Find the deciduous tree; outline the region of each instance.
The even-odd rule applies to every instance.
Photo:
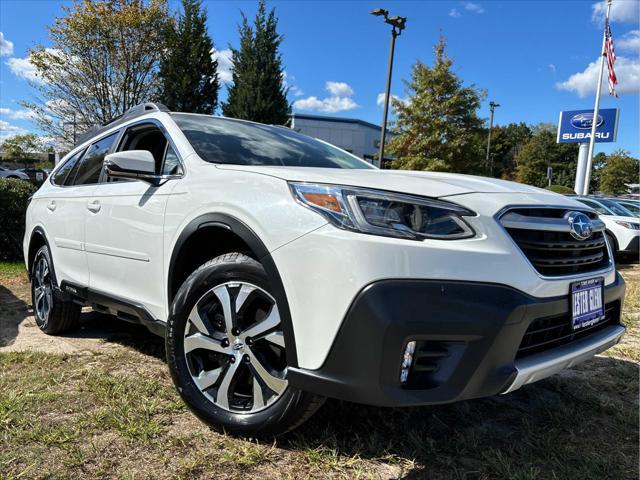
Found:
[[[40,137],[35,134],[29,133],[22,135],[17,135],[7,138],[2,144],[3,157],[8,160],[24,164],[25,168],[29,162],[37,159],[37,155],[44,152],[46,149]]]
[[[640,174],[640,161],[636,158],[630,156],[629,152],[622,150],[618,150],[607,156],[605,163],[600,174],[600,191],[609,194],[618,194],[627,192],[629,190],[627,184],[638,183]]]
[[[578,152],[578,144],[556,144],[555,126],[542,125],[532,128],[534,135],[522,147],[516,156],[517,168],[516,178],[518,182],[541,187],[547,186],[547,167],[553,167],[553,184],[573,188],[574,184]]]
[[[183,13],[176,22],[169,22],[167,30],[167,52],[162,59],[160,68],[161,90],[160,98],[165,105],[172,110],[199,113],[213,114],[217,106],[219,85],[217,71],[217,61],[212,59],[213,43],[207,32],[207,14],[202,8],[201,0],[182,0]]]
[[[34,112],[41,129],[50,135],[70,143],[73,137],[73,130],[82,131],[93,125],[107,122],[120,115],[132,106],[156,98],[158,87],[157,73],[161,56],[164,50],[166,25],[169,18],[166,0],[75,0],[71,7],[63,7],[64,15],[55,19],[53,26],[49,26],[49,34],[52,44],[50,48],[39,46],[30,51],[30,61],[36,69],[37,81],[32,82],[39,94],[39,102],[24,104]]]

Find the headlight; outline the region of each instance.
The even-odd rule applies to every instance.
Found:
[[[620,225],[626,228],[634,230],[640,230],[640,224],[631,222],[614,220],[616,224]]]
[[[370,234],[420,240],[425,238],[450,240],[473,237],[476,233],[461,217],[476,215],[472,211],[450,202],[377,190],[331,185],[299,183],[289,183],[293,194],[299,202],[324,216],[338,228]]]

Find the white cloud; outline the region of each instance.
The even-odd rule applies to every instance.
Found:
[[[320,99],[314,96],[311,96],[305,99],[296,100],[293,104],[293,107],[299,110],[306,110],[313,111],[315,110],[327,113],[336,113],[336,112],[352,110],[358,106],[351,98],[345,97],[331,97]]]
[[[13,74],[19,77],[35,82],[41,83],[42,79],[38,77],[36,68],[30,61],[29,57],[22,58],[18,58],[12,57],[5,62]]]
[[[4,38],[4,36],[3,32],[0,32],[0,56],[8,56],[12,55],[14,50],[14,46],[12,42]]]
[[[461,17],[461,13],[455,8],[454,8],[449,11],[449,16],[453,18],[457,18]]]
[[[383,107],[386,95],[384,94],[386,93],[379,93],[376,98],[376,103],[378,107]],[[408,103],[408,99],[403,99],[396,95],[392,94],[391,93],[391,98],[400,102],[406,104]]]
[[[8,138],[13,136],[27,133],[27,131],[20,127],[13,125],[6,121],[0,120],[0,142],[5,140]]]
[[[289,90],[293,96],[297,97],[305,95],[304,94],[304,93],[299,87],[295,85],[291,85]]]
[[[298,110],[317,111],[328,113],[333,113],[351,110],[358,107],[358,104],[351,98],[354,93],[353,89],[347,84],[343,82],[326,81],[325,88],[331,95],[328,97],[321,99],[315,96],[311,96],[306,98],[297,100],[293,103],[293,107]]]
[[[632,59],[618,56],[614,67],[618,81],[616,88],[617,94],[635,94],[640,93],[640,59]],[[598,74],[599,74],[600,60],[598,59],[587,66],[584,71],[573,74],[566,81],[556,83],[556,89],[575,92],[581,98],[595,93]],[[605,71],[602,78],[603,86],[603,92],[607,92],[607,68],[605,64]]]
[[[612,3],[610,16],[611,22],[636,23],[640,22],[640,0],[616,0]],[[607,0],[602,0],[602,1],[592,4],[592,21],[598,24],[603,24],[605,18],[607,6]]]
[[[345,82],[339,82],[327,81],[325,86],[326,90],[330,92],[332,96],[341,97],[348,97],[353,95],[354,93],[353,89]]]
[[[215,50],[215,48],[212,52],[212,57],[214,61],[217,60],[218,64],[217,71],[219,80],[223,83],[232,83],[232,71],[233,69],[232,52],[230,49],[220,50]]]
[[[31,120],[35,118],[35,114],[30,110],[23,109],[21,110],[13,110],[9,108],[0,108],[0,115],[11,119],[22,120]]]
[[[289,75],[287,71],[283,71],[282,75],[283,81],[285,88],[289,88],[289,93],[291,93],[294,97],[298,97],[304,95],[304,92],[296,85],[291,82],[295,82],[295,77]]]
[[[463,2],[463,5],[466,10],[480,14],[484,13],[485,9],[478,4],[470,2]]]
[[[556,65],[552,63],[550,63],[549,65],[548,63],[548,68],[555,74],[557,70]]]
[[[614,37],[614,46],[616,50],[628,50],[633,52],[640,53],[640,30],[632,30],[622,35],[617,41]]]

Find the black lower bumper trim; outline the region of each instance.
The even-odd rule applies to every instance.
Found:
[[[505,285],[451,281],[411,280],[388,280],[373,283],[362,290],[353,303],[344,320],[323,366],[317,370],[289,368],[288,378],[292,387],[339,399],[380,406],[404,406],[446,403],[459,400],[489,396],[505,391],[516,377],[514,359],[527,328],[535,319],[567,313],[569,309],[569,297],[536,298]],[[401,359],[406,343],[414,339],[417,343],[414,361],[420,356],[420,376],[417,382],[408,387],[400,382]],[[615,282],[605,288],[605,303],[621,302],[624,295],[624,281],[617,273]]]
[[[636,256],[636,259],[640,254],[640,237],[636,236],[632,240],[629,244],[625,249],[620,251],[620,253],[628,254],[632,254]]]

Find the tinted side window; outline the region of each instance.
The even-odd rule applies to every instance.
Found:
[[[155,160],[155,174],[161,173],[162,165],[166,147],[168,142],[160,129],[156,126],[152,124],[144,124],[132,127],[127,131],[119,151],[138,150],[145,150],[150,152],[153,156]]]
[[[66,160],[60,168],[55,173],[52,180],[54,184],[59,185],[64,185],[69,173],[77,163],[82,156],[84,149]]]
[[[579,201],[585,204],[586,205],[591,207],[599,213],[602,214],[606,215],[610,215],[610,213],[607,209],[600,205],[594,202],[592,202],[588,200],[580,199]]]
[[[91,145],[87,151],[80,164],[73,183],[74,185],[93,184],[98,183],[102,169],[104,158],[110,149],[117,136],[117,132]]]

